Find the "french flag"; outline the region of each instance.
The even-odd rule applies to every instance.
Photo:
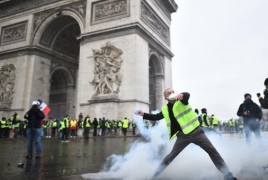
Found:
[[[51,110],[42,100],[38,99],[38,101],[40,104],[41,112],[42,110],[44,114],[47,115],[50,111]]]

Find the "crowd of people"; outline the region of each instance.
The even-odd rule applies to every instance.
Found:
[[[95,118],[92,121],[88,114],[84,119],[81,112],[78,119],[71,119],[67,116],[56,119],[49,118],[48,120],[41,120],[40,124],[41,128],[41,137],[45,138],[49,138],[56,137],[62,140],[62,142],[69,142],[69,137],[74,138],[78,136],[78,130],[80,129],[82,133],[81,134],[84,138],[84,139],[88,140],[91,132],[93,137],[99,136],[112,135],[117,135],[127,137],[127,131],[131,129],[131,134],[135,136],[137,131],[136,129],[137,125],[132,119],[131,123],[127,117],[121,120],[109,120],[104,117],[99,119]],[[0,122],[0,138],[6,138],[10,137],[13,138],[17,138],[18,136],[22,137],[26,137],[27,120],[20,120],[19,114],[15,113],[12,118],[7,120],[4,116]],[[149,123],[150,122],[146,121],[146,127],[149,128]]]

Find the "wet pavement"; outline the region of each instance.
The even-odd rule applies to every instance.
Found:
[[[0,139],[0,153],[1,151],[0,160],[0,180],[48,180],[82,180],[82,174],[93,173],[99,172],[106,161],[106,158],[113,154],[117,154],[121,155],[125,153],[129,150],[130,144],[137,140],[142,141],[141,137],[128,137],[125,139],[122,137],[113,138],[103,137],[98,137],[94,138],[91,138],[87,141],[81,138],[71,139],[71,142],[67,143],[62,143],[56,138],[46,139],[42,139],[43,151],[41,159],[26,160],[25,158],[27,146],[26,138],[8,139]],[[239,175],[237,175],[240,180],[268,180],[268,172],[266,172],[260,168],[253,172],[246,170],[241,170]],[[223,144],[228,140],[244,141],[244,135],[238,135],[222,134]],[[263,135],[266,146],[268,141],[268,132],[264,132]],[[24,167],[18,167],[18,163],[24,163]],[[250,172],[250,176],[246,175]],[[268,165],[268,158],[267,163]]]
[[[21,180],[19,179],[28,180],[47,180],[45,179],[56,180],[82,179],[81,174],[92,172],[97,172],[101,169],[102,165],[106,160],[106,158],[112,154],[122,154],[126,152],[129,144],[137,140],[137,137],[121,138],[112,138],[99,137],[95,138],[91,138],[87,141],[81,138],[73,139],[68,143],[61,143],[57,138],[46,139],[42,139],[43,152],[41,159],[35,160],[37,159],[25,160],[27,145],[26,139],[22,138],[12,139],[0,139],[0,150],[1,154],[0,171],[0,180]],[[18,167],[18,163],[24,163],[24,167]]]

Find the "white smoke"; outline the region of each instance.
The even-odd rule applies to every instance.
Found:
[[[129,151],[122,155],[113,155],[107,158],[102,170],[98,173],[83,174],[82,177],[88,179],[111,179],[134,180],[141,180],[150,179],[153,174],[162,160],[171,150],[176,139],[168,141],[168,135],[165,121],[161,120],[158,125],[147,129],[141,116],[134,115],[134,120],[137,124],[140,133],[146,140],[139,139],[131,145]],[[266,173],[261,167],[268,165],[268,154],[261,149],[255,137],[252,137],[252,142],[253,148],[249,148],[247,147],[244,134],[224,134],[221,138],[216,134],[210,134],[208,136],[227,164],[231,172],[236,176],[241,177],[244,179],[255,179],[262,176],[267,177]],[[224,179],[222,175],[216,168],[206,152],[194,144],[188,145],[163,172],[158,178],[163,179],[200,180],[207,180],[211,179],[218,180]],[[267,140],[268,134],[264,132],[265,137],[264,140],[267,147]]]

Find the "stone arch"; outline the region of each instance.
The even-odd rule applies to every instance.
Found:
[[[149,107],[150,111],[160,109],[162,105],[162,96],[164,81],[164,70],[163,65],[161,62],[161,58],[157,53],[153,52],[151,52],[149,58],[149,97],[150,105]]]
[[[61,66],[59,66],[53,69],[52,70],[50,74],[50,76],[51,78],[53,74],[58,71],[62,72],[66,78],[67,82],[67,85],[70,86],[75,86],[75,80],[74,75],[70,72],[68,68]]]
[[[72,9],[65,9],[61,10],[57,10],[51,13],[49,13],[49,16],[48,14],[44,20],[43,18],[43,22],[36,27],[33,33],[33,38],[31,44],[34,45],[38,45],[40,41],[41,36],[49,25],[54,21],[57,19],[62,18],[60,17],[67,16],[73,18],[78,24],[79,25],[81,34],[83,34],[85,29],[84,24],[85,23],[84,20],[79,13]]]
[[[71,118],[73,116],[74,110],[73,108],[74,104],[75,83],[72,73],[66,68],[64,67],[56,67],[51,71],[50,78],[51,84],[50,89],[49,106],[51,109],[49,116],[53,118],[57,118],[62,117],[68,114]]]

